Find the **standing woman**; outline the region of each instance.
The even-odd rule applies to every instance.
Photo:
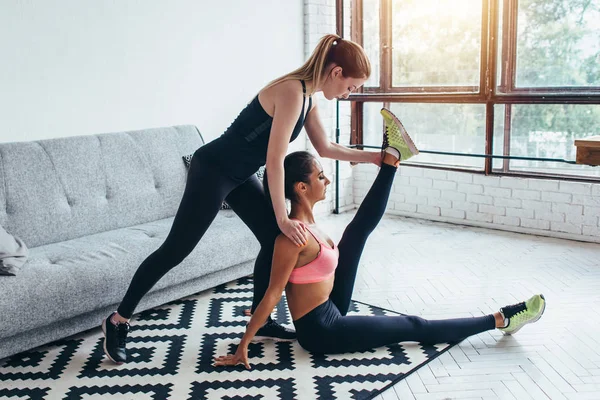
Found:
[[[313,93],[321,91],[327,100],[346,98],[364,84],[371,74],[370,63],[364,51],[358,44],[331,34],[323,37],[306,63],[298,69],[271,82],[246,106],[222,136],[198,149],[192,159],[184,193],[170,231],[164,243],[140,265],[118,309],[101,322],[104,335],[104,350],[109,359],[118,364],[126,362],[126,340],[129,329],[129,320],[142,297],[170,270],[179,264],[191,253],[218,213],[224,199],[256,236],[261,246],[254,268],[254,294],[252,312],[261,301],[268,286],[275,239],[281,232],[299,247],[307,243],[308,235],[303,223],[288,218],[284,194],[284,172],[283,163],[290,142],[297,138],[303,125],[312,144],[320,156],[345,161],[381,164],[381,153],[349,149],[329,141],[312,98]],[[295,333],[279,325],[269,317],[256,336],[278,340],[295,340]],[[254,174],[265,163],[269,173],[268,177],[272,207],[268,204],[263,188]]]

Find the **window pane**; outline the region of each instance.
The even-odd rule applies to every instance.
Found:
[[[364,48],[370,60],[372,68],[372,72],[370,77],[366,82],[364,86],[367,87],[380,87],[380,0],[363,0],[363,38]]]
[[[468,104],[432,104],[392,103],[390,109],[400,119],[417,146],[421,150],[484,154],[485,142],[485,106]],[[441,166],[455,166],[480,169],[484,168],[484,158],[442,155],[422,153],[407,163],[414,163]],[[364,103],[364,145],[381,146],[383,121],[380,115],[381,103]]]
[[[380,114],[380,111],[383,106],[383,103],[366,102],[363,106],[363,144],[373,146],[381,146],[382,142],[383,128],[383,120]]]
[[[396,87],[460,86],[479,86],[480,66],[482,1],[469,0],[392,0],[392,7],[392,84]]]
[[[600,86],[600,0],[520,0],[518,4],[517,39],[517,58],[516,87]]]
[[[519,156],[566,159],[574,161],[576,156],[576,148],[573,140],[600,134],[600,105],[512,105],[510,144],[510,155]],[[522,171],[555,174],[574,175],[579,175],[591,177],[600,177],[600,169],[595,167],[554,162],[510,160],[510,171]]]
[[[505,155],[504,147],[505,125],[505,105],[494,105],[494,126],[493,149],[493,155],[499,155],[504,156],[509,155],[507,150]],[[492,168],[498,170],[502,170],[505,160],[498,158],[494,158],[492,162]]]
[[[498,34],[496,35],[497,41],[497,61],[496,66],[497,70],[496,81],[496,86],[500,88],[500,91],[504,91],[505,82],[502,81],[503,75],[503,67],[505,64],[502,57],[504,52],[503,47],[505,43],[503,41],[503,35],[504,1],[500,0],[498,3],[498,7],[497,9],[498,13],[497,18]]]
[[[344,0],[343,3],[343,21],[344,29],[343,27],[344,38],[348,38],[351,40],[356,41],[356,38],[352,34],[352,12],[354,4],[357,0]]]

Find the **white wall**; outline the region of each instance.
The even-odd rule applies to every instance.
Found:
[[[206,0],[102,0],[62,0],[58,1],[2,0],[0,6],[0,142],[31,140],[183,124],[196,124],[208,140],[221,134],[245,105],[265,83],[301,65],[304,59],[303,1],[251,0],[210,1]]]

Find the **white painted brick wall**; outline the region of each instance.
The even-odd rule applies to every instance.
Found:
[[[507,213],[504,207],[500,207],[485,205],[479,205],[478,210],[479,212],[487,214],[491,214],[495,216],[503,216]]]
[[[530,209],[521,208],[517,208],[507,207],[506,210],[506,216],[511,217],[527,218],[532,219],[534,218],[534,210]]]
[[[536,219],[521,218],[520,221],[520,226],[526,228],[531,228],[537,230],[546,231],[550,229],[550,222],[548,221]]]
[[[467,194],[467,202],[489,205],[493,204],[493,200],[494,200],[492,196],[488,196],[473,194]]]
[[[518,189],[514,189],[512,192],[512,197],[524,200],[540,200],[541,198],[541,192],[539,191],[522,189],[524,190]]]
[[[584,225],[583,228],[583,235],[586,236],[591,236],[596,237],[600,236],[600,227],[596,226],[588,226]]]
[[[506,198],[499,197],[501,198],[494,198],[494,203],[492,203],[496,206],[503,207],[522,208],[522,200],[520,199]]]
[[[478,209],[478,205],[475,203],[466,202],[460,201],[453,201],[452,204],[453,208],[457,210],[463,210],[467,212],[471,212],[479,210]]]
[[[518,227],[520,224],[520,218],[518,217],[510,216],[494,215],[493,218],[493,223],[497,224],[514,226]]]
[[[466,217],[466,212],[461,210],[449,208],[441,208],[441,216],[446,217],[454,218],[455,219],[465,219]]]
[[[508,177],[490,177],[464,172],[431,170],[412,167],[401,167],[395,179],[393,193],[400,196],[390,198],[388,213],[434,220],[573,239],[600,242],[600,184],[569,182],[545,179],[532,179]],[[377,167],[362,165],[354,169],[354,202],[359,205],[376,175]]]
[[[458,192],[469,194],[479,194],[483,193],[483,185],[468,184],[464,183],[460,183],[457,188]]]
[[[434,189],[451,190],[449,191],[457,190],[457,183],[452,181],[442,180],[435,180],[433,184]]]
[[[461,202],[465,202],[466,200],[467,195],[465,193],[461,193],[456,191],[444,190],[442,190],[442,199],[446,199],[452,201]]]

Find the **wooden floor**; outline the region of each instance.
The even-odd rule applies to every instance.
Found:
[[[526,326],[513,337],[505,337],[498,331],[491,331],[469,338],[379,396],[376,400],[403,399],[600,399],[600,249],[600,245],[390,216],[385,216],[367,244],[357,278],[354,299],[400,312],[432,319],[483,315],[496,311],[501,306],[522,301],[535,293],[543,293],[547,301],[547,311],[537,323]],[[319,221],[338,240],[352,213],[322,217]]]

